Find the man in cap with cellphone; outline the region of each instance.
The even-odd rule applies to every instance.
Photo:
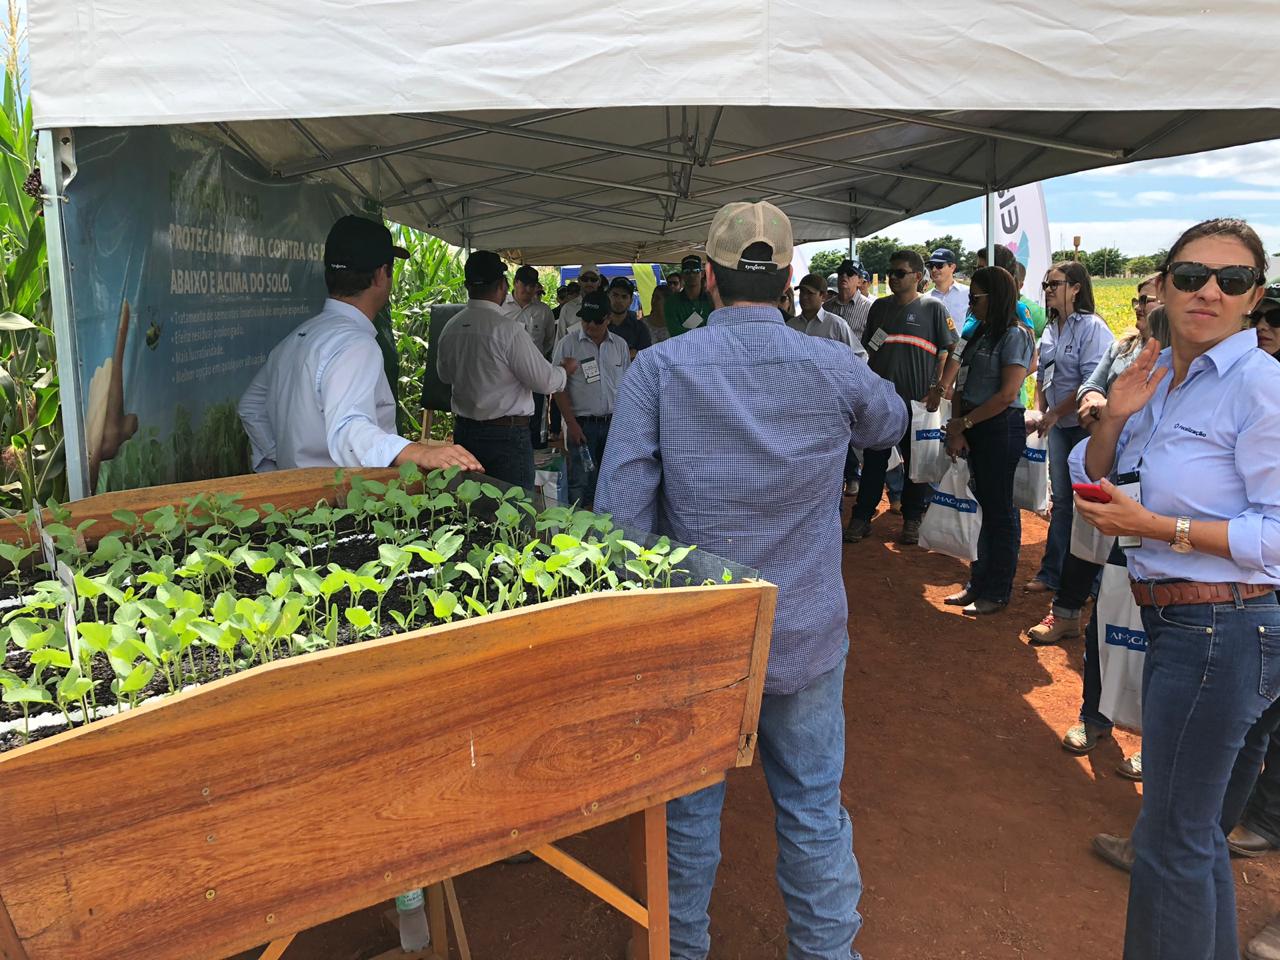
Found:
[[[381,223],[350,214],[335,222],[326,240],[324,258],[328,296],[320,313],[294,329],[273,349],[241,399],[237,409],[251,444],[251,466],[256,473],[301,467],[385,467],[413,463],[427,470],[457,466],[470,471],[483,469],[470,452],[457,445],[430,446],[405,439],[396,433],[396,405],[373,322],[390,300],[394,258],[408,258],[408,251],[393,245],[390,231]]]
[[[873,300],[861,292],[860,266],[853,259],[846,258],[840,264],[836,273],[837,293],[822,306],[827,312],[836,314],[845,320],[855,341],[860,343]]]
[[[715,214],[707,241],[706,285],[716,306],[703,325],[638,353],[620,385],[596,493],[596,508],[633,530],[667,535],[758,570],[779,588],[758,728],[759,756],[776,810],[777,877],[788,915],[789,956],[825,960],[858,958],[851,945],[862,922],[857,907],[862,885],[852,846],[852,825],[840,799],[844,762],[843,677],[848,648],[847,605],[842,579],[839,502],[814,492],[837,488],[849,445],[886,447],[905,433],[908,414],[892,385],[877,376],[844,343],[800,335],[787,327],[777,304],[790,279],[793,239],[790,221],[778,207],[765,203],[730,203]],[[720,818],[726,787],[722,782],[667,804],[672,960],[704,960],[710,947],[708,907],[719,859]]]
[[[482,250],[473,252],[464,265],[464,278],[470,300],[465,308],[449,320],[441,334],[436,368],[441,381],[452,385],[451,408],[455,416],[454,439],[482,461],[489,475],[532,491],[535,477],[529,422],[534,410],[533,392],[551,395],[564,389],[567,376],[578,367],[572,358],[555,367],[545,358],[522,323],[502,310],[508,292],[505,265],[496,253]]]
[[[684,257],[681,262],[681,272],[682,282],[680,291],[667,297],[664,303],[664,317],[669,335],[674,337],[703,325],[714,308],[711,298],[704,289],[703,261],[695,253]]]

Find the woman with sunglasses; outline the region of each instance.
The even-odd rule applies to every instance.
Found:
[[[1027,592],[1055,592],[1059,587],[1062,567],[1070,545],[1073,512],[1068,456],[1072,448],[1087,436],[1078,419],[1076,396],[1081,384],[1089,378],[1115,339],[1107,324],[1095,311],[1093,291],[1087,268],[1078,261],[1064,261],[1053,264],[1041,286],[1045,293],[1045,307],[1050,319],[1040,340],[1036,403],[1040,415],[1035,427],[1040,436],[1047,436],[1052,511],[1043,559],[1035,577],[1024,585]]]
[[[1250,316],[1256,334],[1258,347],[1280,361],[1280,284],[1275,284],[1267,288],[1265,296]]]
[[[1077,482],[1098,481],[1102,503],[1076,497],[1076,509],[1104,534],[1140,538],[1140,546],[1127,550],[1129,572],[1148,642],[1143,679],[1143,803],[1133,836],[1134,853],[1124,957],[1128,960],[1236,960],[1238,954],[1233,879],[1220,818],[1230,773],[1250,728],[1280,691],[1280,480],[1280,368],[1259,351],[1246,319],[1261,300],[1266,254],[1257,234],[1241,220],[1214,220],[1191,227],[1171,248],[1160,285],[1173,345],[1162,352],[1153,338],[1111,388],[1106,406],[1089,439],[1071,454],[1072,475]],[[1127,493],[1112,483],[1112,478],[1131,480]]]
[[[962,606],[964,614],[983,615],[1002,611],[1009,601],[1020,548],[1020,516],[1013,504],[1014,475],[1025,445],[1024,411],[1019,393],[1035,350],[1032,331],[1018,319],[1018,291],[1013,277],[1002,267],[985,267],[974,272],[968,289],[969,311],[978,322],[977,330],[965,342],[954,392],[954,416],[946,425],[946,449],[951,458],[968,457],[975,495],[983,513],[976,558],[965,590],[945,599],[946,604]]]

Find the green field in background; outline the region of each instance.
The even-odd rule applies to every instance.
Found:
[[[1134,319],[1131,301],[1136,294],[1136,279],[1125,278],[1095,279],[1093,285],[1097,311],[1118,336],[1131,330],[1134,325]]]

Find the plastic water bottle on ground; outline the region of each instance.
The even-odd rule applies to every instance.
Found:
[[[414,889],[396,897],[396,905],[398,914],[401,948],[404,953],[411,953],[423,950],[430,944],[430,937],[424,905],[424,895],[422,889]]]

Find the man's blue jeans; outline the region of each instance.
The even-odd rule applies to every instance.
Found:
[[[1051,518],[1042,563],[1036,577],[1055,592],[1059,587],[1063,563],[1069,551],[1074,507],[1068,457],[1072,449],[1089,434],[1080,426],[1064,427],[1054,426],[1048,432],[1048,463],[1052,502]]]
[[[569,503],[577,505],[584,509],[592,509],[600,465],[603,458],[610,422],[608,418],[584,418],[577,418],[586,440],[586,445],[592,456],[594,467],[591,471],[584,473],[574,447],[570,444],[567,449],[568,458],[569,488],[568,493]]]
[[[1249,730],[1280,692],[1280,608],[1274,594],[1234,603],[1141,608],[1148,641],[1143,680],[1143,805],[1132,836],[1136,857],[1131,876],[1124,960],[1238,960],[1235,897],[1228,850],[1220,822],[1230,774]]]
[[[845,727],[842,694],[845,662],[841,663],[792,695],[764,695],[759,723],[758,754],[774,804],[778,853],[776,877],[788,914],[788,960],[860,960],[851,945],[862,923],[857,907],[863,886],[853,850],[852,823],[842,804],[840,788],[845,758]],[[710,948],[708,906],[720,857],[720,822],[726,784],[721,783],[667,804],[672,960],[705,960]]]

